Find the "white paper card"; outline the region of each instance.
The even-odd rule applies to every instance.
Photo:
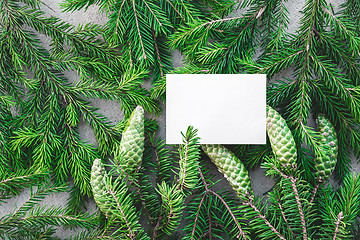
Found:
[[[266,144],[266,127],[265,123],[266,111],[266,75],[262,74],[166,74],[166,144],[178,144],[182,143],[182,137],[180,132],[185,133],[188,126],[191,125],[198,130],[198,135],[202,144]]]

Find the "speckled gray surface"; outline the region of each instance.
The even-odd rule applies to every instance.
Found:
[[[96,6],[89,7],[86,12],[82,11],[69,13],[62,13],[59,4],[62,0],[42,0],[48,6],[43,6],[42,9],[50,16],[56,16],[74,25],[82,24],[91,22],[102,25],[106,23],[107,17],[99,12]],[[116,102],[101,100],[97,100],[92,102],[94,106],[99,108],[99,112],[107,116],[114,124],[121,120],[123,115],[120,110],[120,104]],[[265,177],[262,169],[256,169],[250,172],[254,193],[261,196],[272,188],[273,182],[270,178]],[[305,1],[288,0],[287,5],[290,19],[289,32],[294,33],[298,26],[298,21],[301,16],[300,10],[302,9]],[[10,213],[14,207],[21,205],[28,197],[30,193],[29,189],[22,192],[22,194],[11,199],[10,199],[8,203],[0,206],[0,216]],[[46,198],[43,202],[44,205],[49,205],[64,206],[68,197],[68,193],[63,193],[61,194],[54,194]],[[79,127],[80,134],[82,138],[90,143],[96,143],[94,134],[90,127],[83,122],[82,122]],[[173,63],[175,67],[182,66],[183,56],[177,51],[173,51]],[[158,134],[164,138],[165,134],[165,111],[158,119],[160,124],[160,129]],[[73,231],[62,229],[58,229],[57,236],[64,239],[73,233]],[[71,81],[77,81],[78,77],[76,72],[66,72],[65,75]],[[91,201],[87,205],[90,212],[96,211],[95,203]],[[353,171],[358,173],[360,170],[360,166],[356,164],[355,158],[353,158]],[[44,36],[39,36],[43,42],[45,46],[49,44],[49,39]],[[280,73],[278,76],[284,76],[291,77],[291,71]],[[342,1],[335,0],[330,1],[336,8]],[[230,186],[224,181],[223,185],[217,188],[230,188]],[[240,11],[233,14],[236,15],[240,15]],[[146,83],[147,88],[150,83]],[[313,126],[314,122],[310,121]],[[216,173],[214,166],[212,166]]]

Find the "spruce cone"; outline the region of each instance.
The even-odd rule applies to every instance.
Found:
[[[321,143],[329,147],[329,151],[326,157],[317,156],[314,161],[315,163],[316,176],[320,181],[324,181],[329,178],[335,167],[337,161],[338,149],[338,143],[336,131],[334,127],[328,119],[321,113],[316,120],[318,125],[318,130],[321,136],[322,136]]]
[[[286,123],[285,119],[283,119],[279,113],[269,106],[267,106],[267,110],[266,125],[267,132],[271,145],[274,154],[281,165],[287,168],[291,168],[296,166],[297,153],[296,149],[296,145],[294,139],[290,130]]]
[[[230,151],[221,145],[216,145],[206,144],[202,146],[203,151],[208,155],[212,162],[216,165],[218,169],[225,177],[227,179],[234,190],[239,196],[241,196],[248,193],[252,193],[251,183],[250,178],[246,169],[240,160]]]
[[[105,181],[106,171],[104,166],[100,159],[95,159],[91,170],[91,176],[90,183],[92,188],[94,199],[97,205],[102,212],[108,217],[110,216],[110,211],[106,205],[106,202],[104,202],[104,196],[109,195],[109,193],[106,187]]]
[[[122,157],[121,159],[115,159],[116,161],[122,169],[129,173],[134,171],[141,166],[144,148],[144,111],[141,106],[137,106],[129,118],[122,134],[122,141],[121,139],[119,150]]]

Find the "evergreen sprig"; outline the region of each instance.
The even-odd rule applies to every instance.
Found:
[[[164,99],[164,92],[157,88],[161,86],[166,74],[173,70],[173,65],[171,59],[171,53],[167,45],[169,36],[180,26],[186,26],[204,19],[209,19],[212,13],[223,16],[231,12],[236,2],[228,0],[214,1],[199,1],[167,0],[129,0],[120,2],[104,0],[95,1],[91,0],[65,0],[61,5],[65,11],[74,11],[87,8],[92,5],[98,5],[102,11],[110,18],[104,27],[103,36],[109,45],[118,49],[121,54],[122,62],[127,66],[143,66],[148,69],[151,69],[154,87],[152,91],[154,92],[154,97],[160,97]]]
[[[197,130],[190,126],[187,130],[185,134],[182,134],[183,138],[183,143],[179,147],[179,154],[180,158],[179,163],[179,168],[178,181],[180,189],[187,189],[191,190],[195,187],[199,179],[197,171],[198,171],[199,157],[200,153],[199,146],[199,140],[200,138],[196,136]]]
[[[354,227],[358,225],[358,221],[357,217],[359,213],[358,203],[360,189],[359,188],[359,176],[353,175],[348,175],[344,180],[342,185],[336,192],[330,187],[324,188],[318,200],[322,207],[320,213],[326,227],[320,231],[319,236],[324,239],[327,238],[338,239],[342,238],[347,239],[352,239],[358,234],[358,230]]]
[[[239,203],[238,199],[234,199],[233,194],[222,190],[220,191],[214,191],[212,188],[221,181],[219,180],[213,182],[213,175],[208,172],[210,171],[203,166],[198,168],[200,174],[201,180],[196,187],[196,191],[191,200],[187,206],[186,211],[189,215],[186,217],[188,225],[183,229],[185,233],[183,239],[210,239],[214,237],[223,238],[225,237],[229,239],[251,239],[248,230],[244,221],[244,217],[238,207]]]
[[[43,170],[39,170],[35,172],[27,171],[21,171],[14,173],[6,172],[8,173],[0,175],[0,200],[9,198],[16,195],[20,193],[22,189],[33,187],[31,186],[36,186],[41,184],[43,180],[47,178],[49,173],[48,171]]]
[[[32,185],[36,184],[38,185],[36,190],[31,190],[29,198],[22,204],[9,213],[0,218],[0,237],[3,239],[43,239],[41,238],[53,239],[55,233],[56,227],[62,226],[65,227],[77,227],[87,229],[92,229],[98,225],[98,220],[94,215],[84,214],[71,215],[66,213],[66,209],[60,206],[60,207],[51,206],[49,207],[41,205],[42,200],[49,195],[64,192],[68,189],[67,184],[58,185],[56,184],[50,184],[48,180],[41,179],[40,181],[33,176]],[[23,177],[20,173],[15,182],[14,178],[6,183],[8,189],[20,189],[19,186],[25,188],[26,184],[28,184],[30,177],[24,175]],[[23,184],[19,185],[21,181]]]

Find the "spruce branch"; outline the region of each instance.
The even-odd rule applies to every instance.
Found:
[[[294,194],[297,205],[298,210],[300,215],[300,218],[302,226],[302,230],[303,238],[304,240],[308,239],[308,237],[305,219],[304,213],[299,193],[297,186],[297,181],[299,180],[295,177],[291,175],[287,175],[285,174],[274,165],[270,166],[283,178],[286,179],[290,179],[291,184]]]
[[[318,201],[320,208],[320,217],[323,222],[324,228],[319,231],[319,235],[320,233],[324,238],[333,239],[335,235],[336,239],[347,237],[353,238],[356,233],[356,231],[353,224],[357,223],[356,217],[358,213],[358,202],[356,202],[359,197],[359,176],[348,174],[343,181],[343,185],[335,192],[331,187],[324,188],[319,196]]]
[[[298,190],[296,186],[296,181],[298,180],[292,177],[291,179],[292,185],[294,191],[297,204],[300,215],[302,227],[303,237],[304,240],[308,239],[308,236],[306,226],[304,214],[302,206],[300,199]]]
[[[276,198],[278,205],[279,208],[281,212],[281,215],[284,220],[285,221],[287,226],[289,230],[293,237],[294,236],[295,236],[294,232],[292,230],[290,225],[284,212],[284,210],[282,206],[281,200],[278,198]]]
[[[247,194],[246,199],[242,204],[246,206],[250,206],[251,208],[256,214],[255,218],[260,218],[269,228],[278,238],[282,240],[286,240],[278,230],[266,219],[266,216],[264,216],[254,203],[254,200],[252,195],[248,195]]]
[[[161,197],[162,201],[161,206],[161,214],[158,219],[158,221],[154,229],[153,234],[153,239],[155,239],[159,230],[163,231],[165,234],[170,235],[178,226],[180,222],[182,214],[184,199],[182,189],[178,189],[178,185],[169,186],[164,182],[163,182],[157,186],[157,191]]]
[[[151,135],[149,135],[149,141],[153,150],[155,154],[156,166],[155,165],[156,173],[156,182],[159,183],[163,181],[169,182],[171,174],[172,163],[171,154],[170,150],[166,148],[165,141],[158,138],[155,141],[155,134]]]
[[[199,137],[196,136],[197,130],[190,126],[187,130],[185,134],[182,133],[183,139],[183,144],[179,146],[179,150],[178,151],[180,156],[179,165],[179,174],[178,184],[179,184],[178,188],[182,190],[186,188],[190,190],[194,188],[198,182],[198,178],[197,171],[199,163],[198,162],[200,153],[199,146]]]
[[[143,230],[139,222],[139,215],[137,214],[130,195],[128,193],[128,187],[122,179],[118,178],[113,181],[111,176],[105,176],[105,184],[108,194],[101,195],[99,201],[109,210],[113,217],[110,217],[115,225],[119,224],[119,228],[115,230],[114,234],[119,234],[119,237],[127,237],[131,239],[149,239],[147,235]]]
[[[57,227],[61,226],[66,227],[78,227],[86,229],[91,229],[97,226],[98,222],[94,216],[95,215],[83,214],[71,215],[66,213],[64,208],[52,206],[51,207],[41,206],[40,205],[43,199],[47,196],[51,194],[64,192],[67,188],[67,184],[57,185],[58,184],[52,185],[47,181],[41,180],[35,191],[32,189],[29,197],[24,203],[14,209],[10,214],[3,216],[0,220],[0,237],[4,239],[20,239],[25,236],[31,239],[41,239],[41,237],[52,238],[56,230],[52,227]],[[23,179],[28,178],[25,175]],[[13,184],[9,182],[10,185]]]
[[[126,216],[124,211],[117,197],[115,191],[114,193],[113,189],[109,188],[109,192],[110,194],[113,198],[120,212],[120,218],[124,221],[128,231],[129,231],[128,237],[129,235],[130,239],[135,240],[136,238],[136,236],[131,227],[129,221]]]
[[[150,146],[149,147],[147,143],[145,146],[144,157],[142,167],[136,175],[137,178],[133,180],[137,182],[133,184],[137,191],[133,199],[136,204],[138,200],[142,206],[147,217],[150,225],[153,227],[158,219],[160,210],[159,208],[160,200],[158,195],[154,189],[151,176],[151,169],[155,166],[152,153]]]
[[[39,169],[37,172],[21,171],[17,173],[13,174],[7,173],[6,175],[2,175],[1,177],[0,184],[0,199],[8,198],[10,195],[14,195],[18,194],[21,189],[23,189],[31,187],[31,186],[40,184],[48,175],[48,171]]]
[[[81,190],[76,186],[73,186],[70,191],[70,195],[68,199],[67,200],[66,209],[66,213],[71,215],[75,215],[82,212],[87,209],[85,204],[88,200],[85,196],[81,194]]]
[[[244,239],[249,239],[240,225],[232,210],[231,209],[224,199],[217,193],[210,189],[209,188],[207,183],[204,177],[202,170],[199,167],[198,170],[200,174],[200,176],[206,191],[206,193],[211,194],[212,194],[218,198],[224,205],[227,210],[230,214],[235,224],[239,231],[239,233],[237,236],[238,240],[240,237],[240,236]],[[195,227],[197,225],[194,225],[194,229]]]
[[[150,213],[149,207],[148,207],[146,202],[145,199],[145,194],[143,190],[140,186],[140,178],[139,180],[136,187],[137,187],[137,192],[138,190],[139,195],[142,205],[144,208],[146,214],[150,222],[150,224],[154,224],[153,219],[152,221],[152,217]]]
[[[204,194],[201,199],[199,204],[197,208],[198,210],[195,217],[193,229],[192,227],[191,238],[191,240],[195,240],[194,236],[195,234],[196,228],[199,218],[200,210],[203,204],[204,200],[206,196],[205,194]],[[200,176],[203,178],[203,176],[201,172]]]
[[[33,208],[33,207],[41,202],[44,198],[50,194],[54,193],[65,192],[67,188],[67,184],[63,184],[58,186],[56,185],[52,185],[39,186],[39,190],[38,188],[36,192],[31,191],[30,198],[18,207],[16,211],[13,212],[11,217],[25,216],[29,210]]]

